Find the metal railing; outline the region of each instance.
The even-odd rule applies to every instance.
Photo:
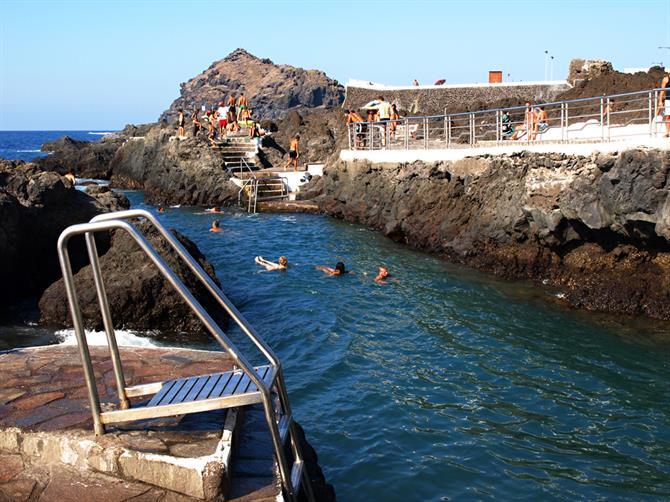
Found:
[[[550,142],[576,142],[611,141],[639,137],[654,137],[664,130],[659,127],[660,106],[659,93],[666,89],[653,89],[643,91],[530,105],[451,114],[446,113],[441,115],[407,117],[384,121],[349,123],[348,128],[349,150],[370,150],[391,149],[400,150],[423,149],[444,149],[498,146],[515,142],[535,143]]]
[[[57,248],[76,338],[80,352],[93,420],[95,433],[104,434],[106,424],[165,415],[165,410],[152,412],[158,407],[131,408],[129,397],[140,396],[155,392],[161,384],[149,384],[127,387],[103,280],[94,234],[114,230],[127,232],[140,247],[190,308],[203,323],[209,332],[231,357],[234,362],[257,387],[271,434],[281,479],[291,500],[295,500],[301,480],[305,481],[305,491],[309,500],[313,500],[310,483],[305,470],[301,450],[295,435],[295,429],[280,361],[274,353],[200,265],[191,256],[173,234],[157,221],[154,215],[144,210],[128,210],[96,216],[88,223],[68,227],[59,237]],[[86,336],[68,249],[69,240],[76,235],[84,235],[101,314],[112,361],[119,399],[119,410],[102,411]],[[253,366],[228,337],[136,226],[127,221],[140,218],[146,220],[154,227],[227,313],[270,363],[271,375],[267,383],[257,373]],[[285,435],[290,437],[294,461],[293,468],[289,468],[283,444]],[[278,419],[275,407],[273,392],[275,392],[283,419]],[[204,410],[188,410],[188,404],[179,408],[179,414]],[[228,407],[237,403],[231,398]]]

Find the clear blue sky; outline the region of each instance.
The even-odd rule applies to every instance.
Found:
[[[485,82],[488,69],[501,69],[514,80],[543,80],[546,49],[555,57],[554,77],[564,78],[570,58],[600,58],[612,61],[616,68],[647,66],[662,61],[670,67],[670,50],[656,47],[670,44],[669,0],[571,0],[439,1],[435,0],[257,1],[149,1],[0,0],[0,130],[67,129],[119,129],[127,123],[153,122],[179,93],[179,85],[240,46],[257,56],[296,66],[320,69],[343,83],[352,78],[407,85],[414,78],[427,84],[444,77],[450,83]]]

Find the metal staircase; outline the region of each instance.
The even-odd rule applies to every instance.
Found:
[[[256,166],[253,158],[257,151],[256,145],[245,135],[232,135],[227,137],[225,142],[219,148],[227,171],[231,173],[238,171],[242,171],[249,167],[256,170]]]
[[[274,353],[221,290],[174,236],[149,212],[142,210],[128,210],[97,216],[88,223],[71,226],[61,233],[58,243],[58,253],[89,395],[95,433],[101,436],[108,424],[194,413],[235,407],[262,402],[267,424],[271,434],[277,466],[285,496],[294,502],[302,492],[307,500],[313,501],[314,497],[297,436],[280,361]],[[219,373],[126,387],[114,328],[104,286],[94,234],[114,230],[128,232],[163,275],[202,322],[210,333],[232,358],[239,369]],[[102,411],[89,351],[68,251],[68,244],[71,238],[78,235],[84,235],[118,390],[119,404],[117,409]],[[202,306],[132,221],[140,218],[150,222],[268,361],[267,365],[253,367]],[[131,406],[130,397],[151,396],[146,404]],[[293,462],[289,466],[289,454]]]

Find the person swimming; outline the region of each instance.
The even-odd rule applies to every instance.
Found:
[[[286,256],[280,256],[277,263],[272,262],[265,259],[261,256],[255,256],[255,262],[264,267],[267,271],[280,270],[286,270],[288,267],[288,262]]]
[[[219,207],[215,207],[211,208],[205,209],[205,212],[210,213],[222,213],[222,212]]]
[[[315,268],[325,273],[330,276],[341,276],[350,272],[345,270],[345,264],[341,261],[336,263],[335,268],[333,268],[322,266],[316,266]]]
[[[222,229],[220,228],[220,224],[218,219],[212,222],[212,225],[210,229],[209,228],[209,232],[213,232],[215,233],[222,232]]]
[[[378,272],[378,273],[374,280],[375,283],[382,283],[389,277],[389,273],[387,268],[383,266],[380,266]]]
[[[158,211],[158,213],[163,214],[165,211],[165,209],[161,206],[159,206]]]

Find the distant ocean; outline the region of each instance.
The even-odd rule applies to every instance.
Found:
[[[63,136],[68,136],[77,140],[96,141],[103,137],[104,133],[113,132],[115,131],[105,130],[107,131],[0,131],[0,158],[5,159],[30,161],[36,158],[48,155],[48,152],[41,152],[40,148],[43,143],[53,141]]]

